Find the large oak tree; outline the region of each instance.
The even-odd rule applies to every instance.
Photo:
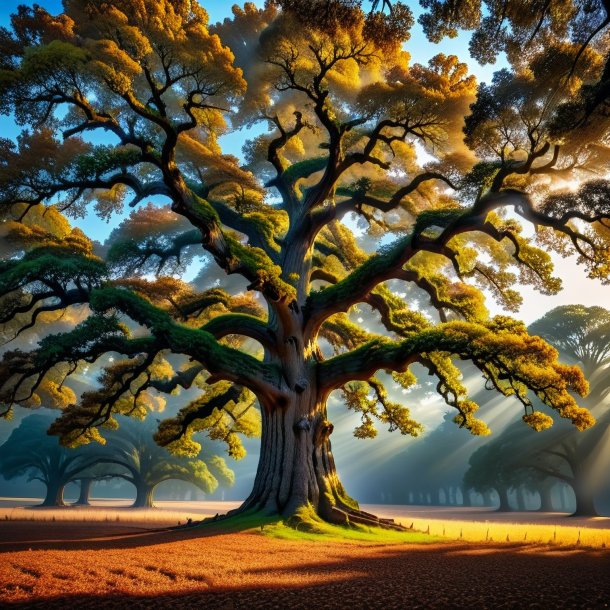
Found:
[[[579,369],[558,363],[556,351],[513,318],[488,316],[482,290],[489,289],[506,309],[517,310],[521,300],[516,283],[531,284],[546,295],[560,289],[547,250],[576,254],[592,277],[607,278],[609,185],[599,180],[567,194],[553,192],[562,180],[577,184],[607,163],[607,118],[583,119],[583,87],[603,83],[607,12],[602,4],[591,3],[588,23],[575,2],[546,2],[542,18],[522,18],[521,2],[504,2],[506,25],[489,50],[497,53],[515,39],[523,52],[488,85],[478,86],[458,57],[439,54],[426,65],[412,63],[404,45],[414,18],[402,3],[373,3],[373,10],[341,0],[269,2],[262,10],[249,3],[214,28],[197,2],[180,0],[64,0],[65,13],[56,17],[39,8],[20,10],[0,39],[0,111],[13,113],[23,129],[17,144],[3,140],[0,201],[13,251],[0,265],[1,319],[12,328],[36,327],[54,313],[70,311],[78,321],[72,329],[41,338],[32,349],[6,352],[1,371],[4,409],[54,399],[64,410],[52,429],[69,444],[97,438],[104,427],[116,425],[115,413],[141,413],[158,394],[197,384],[202,394],[174,418],[161,422],[156,441],[177,452],[198,453],[190,434],[203,429],[239,454],[238,433],[252,431],[252,406],[256,400],[262,416],[261,457],[253,490],[243,507],[291,515],[309,504],[321,517],[337,522],[370,520],[344,492],[332,458],[326,400],[332,391],[344,392],[347,406],[362,415],[356,436],[373,436],[375,420],[408,435],[421,430],[405,406],[391,399],[387,386],[410,387],[417,381],[410,367],[417,362],[438,379],[438,391],[456,411],[455,422],[475,434],[488,432],[461,382],[455,360],[471,360],[492,388],[523,403],[525,421],[537,430],[549,426],[551,417],[532,408],[531,395],[582,430],[594,424],[590,413],[577,405],[571,392],[586,394],[587,384]],[[452,33],[452,21],[493,38],[495,24],[480,18],[476,2],[425,2],[424,27],[433,40]],[[103,248],[75,229],[47,231],[43,213],[79,217],[93,207],[103,219],[121,213],[125,205],[135,209]],[[98,389],[69,402],[64,378],[110,354]],[[230,130],[261,125],[268,129],[245,144],[246,166],[221,151],[220,136]],[[213,285],[213,266],[243,280]],[[518,216],[536,227],[537,246],[523,233]],[[424,294],[436,314],[428,317],[415,305]],[[372,323],[363,329],[355,320],[356,308],[365,310]],[[184,276],[199,264],[203,269],[191,282]],[[518,43],[529,31],[531,45]]]

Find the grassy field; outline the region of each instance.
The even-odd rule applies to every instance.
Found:
[[[421,518],[408,520],[403,518],[398,520],[404,525],[433,535],[454,540],[461,540],[475,542],[522,542],[534,544],[538,543],[565,546],[585,546],[595,548],[610,548],[610,528],[596,528],[593,521],[590,527],[564,525],[541,524],[522,522],[495,522],[491,521],[477,522],[462,520],[448,520]]]
[[[351,540],[333,527],[323,535],[286,529],[283,525],[267,523],[240,532],[224,531],[220,521],[213,525],[166,531],[150,528],[150,523],[130,524],[95,522],[0,521],[0,607],[59,609],[179,608],[242,609],[246,610],[276,608],[306,609],[317,608],[331,609],[474,608],[511,607],[595,608],[607,606],[610,599],[610,551],[583,547],[561,548],[554,545],[517,542],[434,541],[432,536],[415,532],[398,534],[355,528]]]
[[[476,542],[548,544],[565,547],[582,546],[601,549],[610,548],[610,518],[582,519],[575,521],[561,514],[520,513],[499,513],[477,510],[453,510],[425,507],[365,506],[366,510],[395,520],[406,527],[429,536],[434,540],[444,539]],[[132,525],[145,528],[169,527],[186,524],[188,519],[194,521],[224,513],[238,506],[240,502],[193,502],[161,501],[152,509],[132,509],[128,507],[130,500],[96,500],[92,507],[43,508],[28,506],[7,506],[19,503],[17,498],[12,502],[7,499],[0,504],[0,520],[10,521],[72,522]],[[284,539],[317,540],[320,534],[334,538],[341,536],[346,540],[370,541],[383,538],[389,543],[393,534],[387,532],[381,537],[381,532],[355,529],[340,532],[328,529],[327,524],[318,524],[317,531],[298,531],[270,522],[264,525],[264,533]],[[259,528],[260,522],[252,522],[251,528]],[[397,543],[406,541],[397,536]],[[249,524],[242,522],[245,530]],[[236,532],[235,526],[229,526]]]

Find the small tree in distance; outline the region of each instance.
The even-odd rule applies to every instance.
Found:
[[[218,485],[231,486],[234,482],[234,474],[227,466],[223,458],[206,452],[193,459],[168,454],[166,450],[154,443],[153,436],[155,425],[152,419],[143,422],[132,420],[121,421],[121,429],[108,434],[108,441],[102,446],[96,444],[72,449],[61,446],[57,438],[46,434],[55,417],[49,412],[42,414],[36,414],[26,417],[0,448],[0,475],[10,479],[26,475],[29,481],[38,480],[45,484],[47,490],[42,506],[64,506],[63,494],[65,486],[72,481],[80,481],[81,489],[76,505],[88,505],[90,485],[93,481],[101,479],[121,478],[133,484],[136,490],[136,496],[133,507],[148,508],[153,507],[153,494],[156,486],[167,480],[181,480],[192,484],[206,493],[213,493]]]
[[[25,475],[29,481],[38,480],[46,486],[46,493],[41,506],[64,506],[64,489],[67,484],[81,475],[84,475],[102,459],[102,449],[91,446],[88,451],[75,451],[59,445],[59,439],[46,434],[54,419],[53,414],[38,414],[28,415],[13,432],[5,443],[0,446],[0,475],[9,480]]]
[[[218,485],[231,486],[234,482],[234,474],[227,466],[223,458],[215,455],[200,455],[195,459],[169,455],[167,451],[155,443],[153,439],[155,428],[154,422],[149,421],[143,422],[121,418],[120,427],[117,431],[109,434],[104,450],[105,458],[105,466],[112,465],[119,468],[112,476],[121,478],[133,484],[136,490],[136,496],[133,508],[149,508],[153,506],[153,496],[155,488],[164,481],[173,480],[181,480],[192,484],[205,493],[213,493]]]
[[[173,451],[194,455],[200,449],[190,435],[205,430],[239,452],[238,433],[246,431],[255,400],[262,415],[261,457],[252,493],[242,507],[291,516],[309,510],[332,522],[374,521],[346,494],[335,469],[326,401],[337,390],[362,419],[355,436],[374,436],[376,421],[406,435],[422,430],[405,406],[391,399],[386,387],[411,387],[417,380],[408,367],[418,362],[438,379],[438,391],[456,411],[455,422],[475,434],[488,433],[462,383],[455,360],[471,360],[492,388],[523,403],[525,421],[537,430],[550,426],[551,417],[534,409],[531,395],[582,430],[595,423],[588,411],[578,406],[571,393],[586,394],[587,384],[579,369],[558,363],[556,351],[517,320],[488,314],[481,289],[490,289],[505,308],[516,311],[521,301],[517,281],[549,294],[560,289],[547,249],[577,255],[592,277],[606,278],[610,187],[604,180],[584,185],[577,193],[545,195],[555,177],[581,180],[604,163],[601,141],[609,120],[600,118],[595,130],[581,131],[566,107],[578,101],[583,87],[602,78],[605,48],[593,38],[605,12],[597,6],[597,22],[577,8],[561,16],[506,12],[517,38],[527,31],[535,41],[487,85],[478,86],[458,57],[439,54],[426,65],[413,64],[402,48],[414,19],[407,5],[395,2],[391,12],[363,11],[358,2],[268,2],[264,8],[234,7],[234,18],[211,28],[199,3],[176,0],[109,0],[102,7],[88,0],[72,0],[57,18],[38,8],[21,10],[0,37],[0,111],[13,113],[24,128],[17,145],[4,140],[0,200],[14,253],[0,264],[2,319],[23,328],[38,324],[49,311],[79,310],[80,321],[70,330],[42,338],[33,349],[7,351],[0,370],[3,404],[29,404],[87,364],[114,353],[97,388],[66,408],[51,430],[69,444],[98,439],[120,414],[139,413],[161,393],[198,384],[202,394],[174,418],[163,421],[155,438]],[[30,211],[53,205],[55,212],[78,217],[93,207],[103,219],[122,213],[124,204],[135,209],[102,249],[78,231],[66,228],[60,240],[31,219]],[[219,137],[228,131],[259,124],[269,129],[245,144],[246,166],[222,152]],[[452,32],[452,11],[435,2],[422,20],[431,40]],[[427,297],[436,314],[426,317],[402,295],[407,284]],[[222,287],[207,283],[215,267],[242,279]],[[359,305],[375,320],[377,331],[360,328],[353,313]],[[510,47],[510,28],[486,47],[488,56]],[[539,245],[529,243],[516,216],[536,226]],[[194,282],[180,281],[189,265],[201,267]],[[495,32],[494,11],[476,34]],[[424,167],[415,142],[434,158]],[[170,206],[140,204],[157,196]]]

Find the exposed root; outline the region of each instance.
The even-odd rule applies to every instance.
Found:
[[[319,530],[319,525],[325,522],[343,526],[360,525],[398,531],[410,531],[409,529],[397,523],[392,519],[386,519],[380,518],[373,514],[361,510],[348,507],[344,505],[340,507],[334,506],[320,515],[316,513],[311,505],[300,508],[285,521],[286,525],[302,531],[308,531],[314,533]]]

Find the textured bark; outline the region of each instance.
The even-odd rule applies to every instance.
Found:
[[[65,483],[59,480],[53,479],[47,483],[46,496],[41,506],[65,506],[64,499],[63,499]]]
[[[89,500],[91,488],[93,483],[93,479],[89,478],[80,479],[80,491],[78,500],[75,503],[75,505],[84,506],[89,506],[90,504]]]
[[[154,486],[150,486],[145,483],[140,483],[136,485],[136,498],[133,504],[132,503],[132,508],[151,508],[154,506],[153,502],[153,498]]]
[[[291,517],[305,507],[310,507],[323,519],[332,523],[343,524],[350,522],[392,526],[391,520],[381,520],[374,515],[359,510],[357,503],[347,495],[338,477],[329,438],[334,426],[326,419],[326,409],[324,404],[318,403],[311,392],[293,393],[288,409],[263,410],[261,454],[252,492],[239,510],[254,510]]]

